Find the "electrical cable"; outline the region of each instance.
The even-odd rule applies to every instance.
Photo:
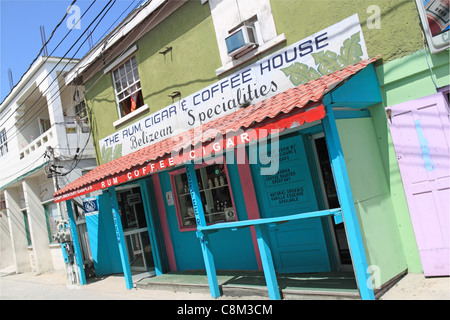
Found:
[[[2,102],[6,99],[15,87],[19,84],[23,77],[30,69],[34,63],[39,57],[42,52],[46,46],[50,41],[56,31],[65,19],[68,13],[68,10],[66,10],[66,12],[62,19],[60,21],[53,30],[50,37],[42,47],[39,52],[38,54],[28,67],[26,72],[24,72],[22,76],[16,84],[11,90],[10,93],[6,96]],[[78,0],[74,0],[69,7],[69,8],[73,6],[76,2]]]
[[[69,173],[79,164],[81,157],[79,157],[74,166],[68,172],[63,175],[65,175]],[[91,130],[90,130],[89,134],[89,138],[86,141],[86,143],[82,150],[83,151],[84,151],[90,138],[91,132]],[[97,27],[100,22],[104,17],[104,15],[102,18],[96,26]],[[87,106],[86,106],[89,111],[91,111],[89,107]],[[106,14],[112,6],[107,10],[108,11],[104,14],[106,15]],[[127,9],[133,4],[131,3],[128,7]],[[98,16],[93,20],[95,21],[98,17]],[[86,93],[85,91],[83,99],[84,98]],[[118,20],[117,18],[113,24]],[[69,88],[68,87],[67,85],[65,89]],[[75,43],[79,41],[79,39],[75,42]],[[58,63],[62,61],[62,59],[60,59],[60,61]],[[108,6],[109,2],[108,4],[104,7]],[[56,80],[54,78],[54,80],[52,83]],[[136,6],[133,10],[135,10]],[[140,36],[141,32],[138,36]],[[82,43],[84,44],[84,43],[86,40]],[[68,53],[69,51],[72,49],[69,49]],[[79,50],[77,50],[76,54]],[[65,64],[67,65],[69,62]],[[89,126],[89,129],[91,129],[91,128]],[[104,35],[106,33],[105,31]],[[73,48],[74,44],[73,46],[71,48]],[[78,150],[80,149],[78,148],[77,148]],[[92,25],[93,21],[91,24]],[[167,3],[166,4],[167,6]],[[63,57],[64,59],[64,56]],[[78,155],[78,152],[77,153]]]
[[[112,7],[114,5],[115,1],[114,1],[113,5],[111,5],[97,24],[94,29],[98,27],[99,24]],[[91,22],[90,27],[94,22],[106,8],[109,4],[112,1],[110,1],[97,16],[97,17]],[[83,33],[70,49],[68,51],[66,54],[73,48],[76,43],[80,40],[84,33]],[[75,54],[79,51],[86,40],[80,45],[80,47]],[[90,137],[89,135],[89,137],[84,148],[83,147],[83,151],[87,145],[88,140],[89,142]],[[62,60],[65,57],[62,57],[58,63],[59,64]],[[78,160],[77,165],[79,162]],[[29,166],[25,167],[28,168]],[[34,161],[33,165],[35,163]],[[68,62],[66,65],[67,66]],[[17,133],[18,134],[20,131]],[[56,77],[55,79],[57,79]],[[6,178],[8,178],[7,176]]]
[[[72,49],[79,40],[81,39],[88,29],[102,13],[112,1],[114,2],[108,9],[103,16],[98,22],[96,26],[94,27],[93,32],[97,28],[99,24],[104,18],[106,14],[112,7],[117,0],[110,0],[107,4],[90,24],[88,27],[80,36],[64,55],[57,63],[48,73],[48,74],[36,87],[30,94],[17,108],[20,108],[36,89],[39,88],[39,85],[48,78],[53,71],[65,57]],[[52,82],[48,86],[46,92],[43,92],[40,98],[31,105],[28,109],[31,112],[33,109],[35,111],[29,119],[33,119],[33,116],[37,116],[43,109],[43,108],[48,102],[40,108],[34,109],[33,108],[36,103],[50,91],[52,85],[59,77],[55,77]],[[66,67],[78,52],[87,40],[87,37],[82,43],[78,49],[65,65],[64,65],[63,69]],[[25,117],[26,112],[21,116],[15,121],[19,121]],[[0,127],[6,123],[6,121],[15,113],[11,113],[11,114]],[[52,96],[60,95],[60,92],[58,91],[59,94],[56,93]],[[8,131],[13,129],[12,126]],[[17,134],[20,133],[20,130],[18,130]],[[53,100],[49,102],[53,102]]]
[[[53,53],[61,44],[67,37],[72,31],[72,29],[69,29],[69,30],[63,38],[53,50],[50,54],[51,55],[47,56],[43,63],[44,64],[46,63]],[[23,101],[17,108],[18,109],[25,103],[39,86],[41,83],[47,79],[49,75],[47,75],[36,87]],[[80,21],[89,10],[92,6],[97,0],[94,0],[91,4],[77,21],[77,23]],[[6,122],[12,115],[12,113],[1,125],[0,123],[0,127],[2,127]],[[45,94],[43,93],[39,99],[34,102],[37,103]],[[59,63],[57,63],[55,67],[48,73],[50,74],[56,67]],[[75,43],[78,42],[81,37],[79,37]],[[33,61],[32,65],[35,61],[36,61],[39,56]],[[26,72],[25,72],[21,79],[22,79]],[[65,17],[68,14],[66,13]],[[30,107],[29,111],[32,108]],[[20,120],[22,117],[18,119]],[[31,68],[32,64],[30,67]],[[29,68],[27,71],[28,72]]]

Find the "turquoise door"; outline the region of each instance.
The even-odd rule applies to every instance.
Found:
[[[278,152],[271,146],[261,148],[258,152],[258,163],[250,165],[260,212],[262,218],[275,217],[310,212],[319,210],[312,180],[305,151],[302,135],[294,135],[280,138]],[[319,217],[309,219],[292,221],[281,224],[267,226],[269,234],[272,253],[277,273],[302,273],[331,271],[330,264],[322,221]],[[274,174],[262,175],[261,168],[270,167],[270,158],[273,166],[275,157],[279,159],[278,171]],[[256,152],[250,148],[249,153]],[[255,153],[248,158],[255,157]],[[269,149],[268,153],[262,150]]]

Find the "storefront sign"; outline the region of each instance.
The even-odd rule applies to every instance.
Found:
[[[366,47],[357,14],[348,18],[275,53],[209,86],[130,125],[99,141],[99,145],[101,152],[102,162],[105,163],[176,135],[238,110],[241,106],[249,103],[254,104],[286,90],[308,82],[368,58]]]
[[[280,119],[279,121],[275,120],[265,125],[262,125],[257,128],[251,128],[229,136],[225,136],[218,140],[214,140],[192,150],[174,155],[170,154],[145,164],[99,181],[82,188],[54,197],[55,203],[70,199],[92,192],[99,190],[104,189],[152,174],[158,171],[167,169],[182,164],[194,162],[201,162],[207,157],[212,156],[214,162],[218,159],[223,159],[223,151],[233,149],[267,137],[273,130],[277,134],[288,128],[294,128],[303,125],[306,121],[305,116],[314,121],[319,120],[325,117],[325,110],[322,104],[305,112],[295,113],[287,118]]]

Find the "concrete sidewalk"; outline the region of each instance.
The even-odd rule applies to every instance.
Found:
[[[38,275],[30,272],[28,273],[0,275],[0,300],[208,300],[212,298],[207,294],[200,293],[176,292],[165,290],[143,290],[135,289],[127,290],[124,277],[121,275],[113,275],[102,278],[96,278],[95,281],[90,281],[85,285],[68,285],[66,275],[61,272],[49,272]]]
[[[412,274],[410,273],[406,275],[381,297],[380,300],[450,300],[450,277],[440,277],[426,278],[421,274]]]
[[[30,272],[19,274],[11,273],[7,274],[0,269],[0,300],[14,299],[19,300],[32,300],[36,299],[45,300],[79,299],[106,300],[211,300],[209,293],[197,292],[187,292],[167,290],[126,289],[124,277],[120,275],[115,275],[89,280],[87,285],[82,286],[76,285],[68,286],[65,273],[53,271],[38,275]],[[420,274],[407,274],[382,296],[379,300],[450,300],[450,277],[426,278]],[[239,299],[252,300],[268,300],[260,296],[252,296],[238,297],[222,296],[218,300],[235,300]],[[133,282],[138,282],[140,278],[135,278]]]

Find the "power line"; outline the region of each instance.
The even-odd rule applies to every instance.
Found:
[[[33,113],[29,120],[25,124],[21,125],[22,128],[26,126],[29,122],[33,120],[33,116],[38,115],[46,106],[49,99],[56,98],[52,100],[51,99],[50,103],[56,100],[63,92],[69,88],[67,85],[62,91],[55,92],[52,96],[48,98],[40,108],[35,108]],[[18,120],[23,119],[29,112],[33,111],[33,106],[40,101],[39,100],[43,98],[50,88],[51,84],[57,79],[55,78],[50,85],[46,92],[42,93],[42,94],[33,104]],[[109,30],[117,21],[131,6],[135,1],[133,1],[122,13],[110,26],[103,34],[102,38]],[[16,128],[16,134],[8,138],[11,139],[18,135],[22,130]],[[107,12],[106,12],[99,22],[97,24],[94,29],[95,30],[99,24],[103,19]],[[65,57],[62,57],[55,67],[51,70],[53,71],[59,63]],[[77,39],[75,43],[80,40],[84,33]],[[81,46],[74,55],[76,54],[87,39],[81,44]],[[133,9],[134,10],[139,6],[139,2]],[[7,133],[14,128],[12,127],[7,130]],[[5,121],[4,123],[13,115],[11,114]],[[30,94],[21,105],[29,98]],[[66,67],[70,61],[68,61],[64,67]],[[91,24],[98,18],[98,15]],[[114,5],[114,3],[108,10]]]
[[[103,16],[97,23],[93,30],[95,30],[106,15],[112,7],[116,1],[114,1],[112,5],[107,9]],[[89,26],[89,28],[108,6],[111,1],[108,2],[108,3],[97,16],[91,23]],[[72,46],[65,55],[74,47],[76,43],[80,40],[84,33],[83,33]],[[82,150],[83,152],[86,147],[90,138],[90,134],[89,132],[89,137],[86,141],[86,143]],[[87,39],[88,38],[86,38],[75,53],[74,56],[81,48],[81,47]],[[82,160],[78,160],[73,168],[71,168],[69,172],[67,174],[72,171],[79,162]],[[48,90],[50,89],[51,85],[57,78],[55,78],[49,86]],[[63,56],[58,63],[57,66],[64,58]],[[64,69],[70,61],[71,59],[65,64]],[[20,131],[19,129],[16,134],[17,136],[20,132]],[[30,111],[34,105],[36,102],[30,107]],[[50,71],[51,73],[56,67],[56,66]],[[40,109],[38,109],[37,112],[40,112]],[[81,159],[82,155],[80,155],[80,159]],[[78,153],[77,151],[77,155],[76,155],[77,157]],[[74,160],[76,160],[76,157],[75,158]]]
[[[49,57],[48,55],[43,63],[46,63],[55,50],[57,49],[70,33],[73,29],[70,29],[63,38],[54,49],[51,53]],[[17,108],[17,109],[21,107],[30,97],[43,81],[48,78],[48,74],[37,86],[25,99]],[[81,20],[83,17],[89,10],[96,1],[97,0],[94,0],[91,4],[86,10],[83,14],[78,20],[77,22]],[[1,125],[0,123],[0,127],[2,127],[6,122],[12,115],[12,113]],[[32,66],[39,56],[38,54],[38,57],[34,59],[30,67]],[[59,61],[56,66],[48,73],[51,73],[56,67],[59,63]],[[45,95],[44,92],[42,95],[35,103],[41,99],[41,97]],[[21,81],[23,77],[26,73],[21,77],[21,78],[18,83]],[[18,119],[20,120],[26,115],[24,114],[23,116]],[[79,41],[81,37],[80,36],[75,43]],[[31,110],[31,107],[35,105],[33,104],[30,108]],[[67,11],[65,15],[66,17],[67,13]],[[41,51],[39,52],[42,52],[42,48]],[[67,51],[66,54],[68,53]]]
[[[39,57],[43,51],[46,47],[47,44],[49,43],[53,36],[56,31],[65,19],[68,13],[68,9],[65,14],[58,24],[56,25],[51,34],[49,38],[43,45],[38,54],[31,63],[27,69],[27,70],[22,76],[19,80],[16,85],[22,80],[23,76],[27,73],[34,63]],[[71,3],[70,7],[72,7],[74,5],[77,0],[75,0]],[[12,90],[15,86],[11,89],[11,90],[9,94],[7,95],[3,101],[11,94]]]
[[[59,60],[53,68],[49,71],[47,75],[33,90],[27,97],[17,108],[18,109],[24,104],[39,86],[45,81],[61,62],[65,57],[72,49],[75,45],[83,36],[87,32],[87,28]],[[23,114],[18,120],[19,121],[24,118],[27,113],[32,111],[35,104],[49,92],[51,88],[53,83],[59,78],[55,77],[46,90],[29,108],[28,111]],[[100,12],[90,24],[88,28],[91,26],[106,9],[113,0],[110,0],[104,8]],[[64,66],[63,69],[70,63],[81,48],[83,44],[88,40],[86,38],[82,43],[78,49],[74,54]],[[103,19],[107,13],[112,7],[115,4],[116,0],[114,0],[112,5],[110,6],[94,28],[93,30],[95,30]],[[35,116],[43,109],[44,104],[41,108],[35,109],[37,111],[32,115]],[[11,113],[6,119],[0,126],[3,126],[6,122],[14,113]],[[14,128],[12,127],[6,131],[12,130]],[[21,131],[19,129],[16,135]],[[47,61],[49,57],[45,60]]]
[[[81,155],[77,160],[74,166],[66,173],[64,175],[69,173],[78,165],[82,158]],[[106,11],[104,15],[97,24],[94,29],[95,30],[101,21],[114,4],[113,2],[113,5]],[[66,54],[62,57],[58,63],[59,64],[65,56],[65,55],[75,46],[73,45]],[[82,150],[83,152],[87,145],[88,140],[87,138],[85,146],[84,146]],[[116,19],[111,27],[113,26],[122,15],[120,15],[118,19]],[[93,21],[90,25],[94,24],[93,23],[98,17],[101,13],[93,20]],[[78,42],[83,35],[86,31],[85,31],[75,43]],[[111,1],[105,6],[102,11],[106,10],[105,9]],[[131,3],[127,8],[122,14],[133,4]],[[67,66],[71,59],[66,64],[64,67]],[[75,54],[81,49],[81,45],[80,47]],[[53,84],[53,82],[57,79],[55,78],[51,84],[49,85]],[[137,7],[137,6],[133,8],[134,11]],[[109,28],[108,30],[104,33],[105,35],[107,31],[108,33]],[[83,45],[84,43],[87,39],[81,44]],[[69,87],[67,86],[66,86],[65,90]],[[55,93],[56,96],[59,93]],[[39,109],[38,111],[39,113],[41,109]],[[138,36],[143,33],[141,32]],[[37,100],[33,105],[36,104]],[[17,134],[21,131],[19,130]],[[88,133],[91,134],[91,131]],[[88,111],[89,109],[87,105]],[[24,116],[25,116],[24,114],[21,118]],[[79,150],[79,146],[77,149]],[[54,69],[53,67],[52,72]],[[50,89],[50,86],[49,87],[48,89]],[[30,109],[31,111],[31,106]]]

